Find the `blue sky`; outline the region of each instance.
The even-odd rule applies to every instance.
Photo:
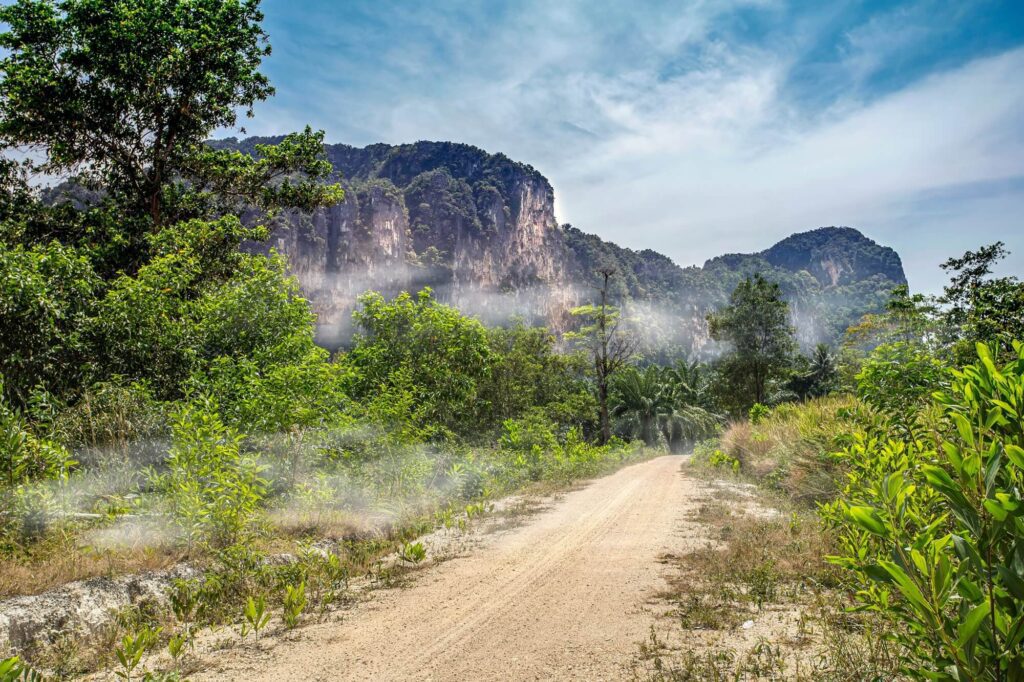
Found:
[[[279,91],[245,126],[253,134],[283,133],[310,124],[326,131],[328,140],[358,145],[428,139],[467,142],[536,166],[554,184],[558,219],[633,248],[654,248],[686,266],[725,252],[760,250],[791,233],[823,225],[851,225],[900,252],[914,289],[937,293],[945,279],[937,263],[985,243],[1003,239],[1013,253],[1002,272],[1024,275],[1024,1],[798,2],[731,0],[700,2],[611,2],[562,0],[503,2],[263,0],[273,51],[265,70]]]

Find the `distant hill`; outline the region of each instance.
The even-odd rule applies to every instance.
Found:
[[[670,344],[695,357],[715,352],[708,338],[705,314],[725,303],[739,280],[756,272],[779,282],[791,306],[793,321],[802,345],[833,341],[862,314],[880,309],[891,289],[906,282],[898,254],[848,227],[826,227],[796,234],[757,254],[728,254],[707,261],[703,267],[680,267],[667,257],[651,250],[632,251],[555,220],[553,190],[548,180],[531,166],[462,143],[420,142],[402,145],[375,144],[363,148],[328,144],[326,154],[347,191],[345,203],[309,216],[292,214],[281,217],[268,244],[252,248],[275,248],[286,256],[320,316],[322,342],[332,346],[344,342],[356,296],[370,288],[390,294],[431,285],[440,298],[495,324],[517,316],[561,331],[571,325],[570,308],[592,299],[595,268],[613,263],[622,275],[619,293],[642,330],[658,347]],[[256,143],[277,141],[271,138],[220,141],[213,144],[251,151]]]

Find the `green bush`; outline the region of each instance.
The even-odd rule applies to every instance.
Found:
[[[166,495],[176,522],[185,534],[190,548],[198,541],[220,549],[238,543],[250,528],[266,491],[267,483],[260,475],[263,468],[251,456],[243,454],[240,449],[242,437],[234,430],[224,425],[217,413],[214,402],[199,405],[187,404],[172,416],[173,444],[165,464],[166,470],[153,476],[154,485]]]
[[[905,673],[914,678],[940,680],[1024,680],[1024,371],[1024,344],[1014,343],[1015,359],[997,368],[991,349],[977,345],[978,362],[953,373],[951,386],[931,399],[943,418],[922,437],[884,438],[884,426],[860,436],[844,455],[851,467],[850,481],[840,500],[822,510],[826,518],[838,529],[841,554],[832,561],[853,571],[860,608],[877,612],[894,621],[894,634],[913,657],[905,662]]]
[[[206,373],[222,358],[251,361],[260,368],[302,361],[313,349],[313,315],[306,300],[300,296],[297,282],[286,275],[284,261],[280,257],[245,254],[222,255],[225,244],[238,246],[247,233],[234,216],[211,222],[191,221],[167,231],[174,237],[160,255],[139,269],[134,276],[124,275],[114,281],[101,303],[92,327],[102,379],[115,374],[129,381],[147,381],[157,398],[170,401],[182,397],[191,378]]]
[[[932,393],[948,384],[948,370],[934,355],[920,345],[901,342],[879,345],[865,361],[856,377],[858,397],[899,425],[906,427],[914,423],[919,410],[928,402]]]
[[[85,331],[94,307],[100,284],[86,257],[74,249],[54,243],[26,249],[0,242],[0,333],[0,374],[6,378],[4,397],[20,408],[27,405],[30,393],[40,386],[49,392],[64,394],[77,390],[91,362]]]
[[[771,415],[771,408],[761,403],[755,403],[748,412],[748,417],[752,425],[757,425]]]
[[[480,431],[480,420],[487,407],[480,400],[481,385],[488,371],[490,353],[486,329],[479,321],[465,316],[454,308],[436,302],[428,288],[414,296],[404,293],[388,302],[378,293],[370,292],[360,298],[361,309],[352,315],[362,331],[346,360],[352,367],[350,391],[354,399],[365,399],[402,381],[414,394],[417,405],[416,420],[420,426],[432,425],[463,436],[472,436]]]

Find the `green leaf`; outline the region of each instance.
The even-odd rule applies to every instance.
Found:
[[[990,605],[988,601],[984,601],[973,609],[963,620],[958,627],[958,646],[963,647],[971,640],[975,638],[981,626],[990,612]]]
[[[856,506],[846,509],[846,515],[849,520],[858,526],[876,535],[887,537],[889,533],[883,521],[874,508],[865,506]]]
[[[958,432],[962,439],[972,447],[975,447],[975,439],[973,429],[967,418],[963,415],[957,412],[953,412],[950,416],[954,422]]]
[[[923,618],[931,621],[932,610],[930,605],[918,587],[902,568],[890,561],[880,561],[879,565],[889,573],[901,593]]]
[[[1004,444],[1004,452],[1013,464],[1020,469],[1024,469],[1024,449],[1019,446],[1011,444]]]
[[[987,499],[982,502],[984,507],[997,521],[1001,522],[1006,520],[1008,513],[996,500],[991,499]]]
[[[1024,603],[1024,580],[1013,571],[1010,567],[1004,566],[997,566],[996,569],[1001,580],[1014,599]]]

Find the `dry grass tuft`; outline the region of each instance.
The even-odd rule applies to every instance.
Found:
[[[769,417],[756,426],[745,421],[730,424],[722,435],[719,446],[724,453],[740,462],[741,470],[755,479],[784,491],[788,497],[808,505],[831,499],[838,492],[837,485],[841,478],[840,463],[833,455],[841,449],[862,407],[853,396],[831,396],[798,404],[784,404],[775,408]]]
[[[12,554],[0,555],[0,599],[23,595],[35,595],[71,582],[97,577],[109,577],[166,569],[183,560],[181,552],[173,547],[164,545],[131,547],[120,549],[100,549],[82,546],[78,537],[70,533],[52,532],[45,539],[34,545],[30,554],[21,556]]]

